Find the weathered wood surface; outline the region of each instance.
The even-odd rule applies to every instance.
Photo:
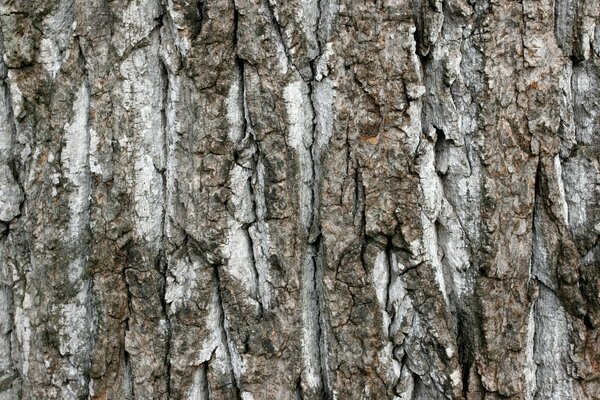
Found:
[[[17,399],[600,399],[600,0],[203,0],[4,0],[0,12],[0,400]]]

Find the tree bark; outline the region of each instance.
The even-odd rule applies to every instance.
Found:
[[[600,399],[600,0],[91,0],[5,0],[0,9],[0,400],[25,399],[555,399]]]

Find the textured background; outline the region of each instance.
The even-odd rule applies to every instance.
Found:
[[[421,399],[600,399],[600,0],[592,0],[3,0],[0,10],[0,399]]]

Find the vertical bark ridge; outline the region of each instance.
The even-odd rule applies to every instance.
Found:
[[[0,351],[3,355],[3,360],[0,367],[1,380],[0,393],[8,398],[20,396],[21,387],[21,379],[18,368],[18,347],[13,345],[13,332],[18,329],[15,323],[15,286],[19,285],[19,278],[14,259],[11,252],[16,250],[14,236],[11,231],[15,228],[16,219],[21,218],[24,213],[23,205],[25,201],[24,195],[17,171],[18,163],[12,151],[15,142],[16,130],[15,117],[13,111],[11,92],[7,80],[8,70],[4,60],[0,60],[0,76],[2,80],[0,87],[0,103],[2,107],[0,118],[0,122],[3,127],[0,133],[0,167],[2,171],[1,186],[1,194],[3,198],[2,211],[0,218],[0,256],[3,261],[0,267],[0,326]],[[4,54],[4,40],[3,33],[0,29],[0,48]]]

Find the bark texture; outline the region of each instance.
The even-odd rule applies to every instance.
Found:
[[[0,11],[0,399],[329,399],[600,399],[600,0],[2,0]]]

